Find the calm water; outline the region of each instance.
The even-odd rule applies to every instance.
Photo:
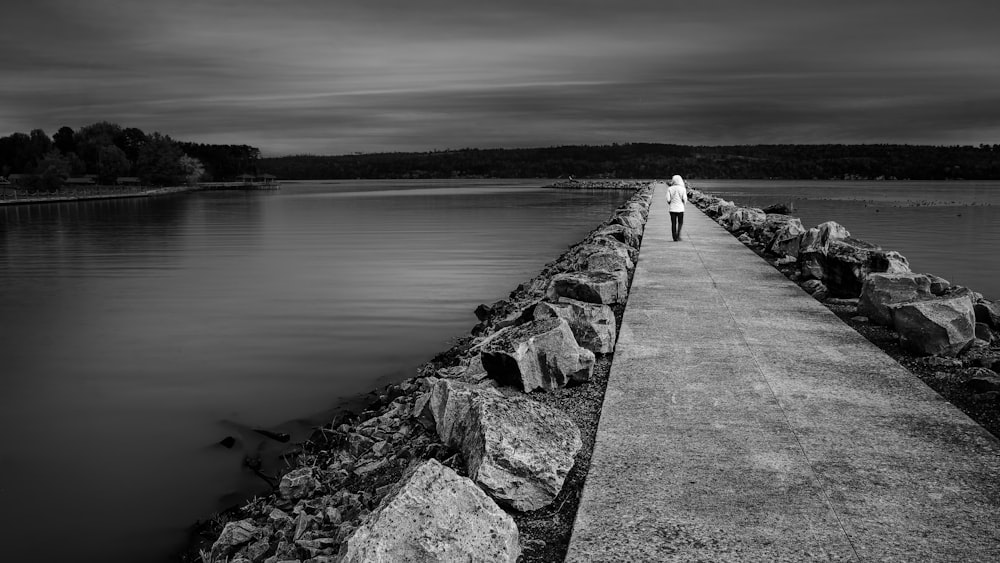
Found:
[[[160,561],[179,546],[188,524],[267,486],[240,466],[244,455],[273,445],[247,429],[260,426],[300,436],[346,398],[404,377],[475,325],[474,306],[498,300],[602,221],[629,194],[608,191],[576,192],[540,189],[544,181],[376,182],[287,183],[279,193],[210,192],[155,199],[0,207],[0,353],[0,426],[4,440],[0,453],[0,538],[5,560]],[[239,438],[239,447],[227,451],[216,443],[228,434]]]
[[[793,214],[801,218],[804,226],[808,228],[832,219],[845,226],[853,236],[878,244],[888,250],[896,250],[908,258],[912,271],[936,274],[952,282],[969,287],[992,299],[1000,299],[1000,182],[875,182],[694,180],[693,186],[744,205],[765,206],[773,203],[792,202],[795,208]]]

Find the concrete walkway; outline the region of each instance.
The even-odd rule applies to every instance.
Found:
[[[689,204],[682,242],[672,242],[664,192],[654,198],[616,351],[593,456],[566,561],[950,561],[1000,561],[1000,443],[695,208]]]

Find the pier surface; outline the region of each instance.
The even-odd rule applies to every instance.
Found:
[[[922,561],[1000,561],[1000,442],[691,205],[686,212],[683,242],[672,242],[664,192],[655,193],[617,346],[591,463],[566,561]]]

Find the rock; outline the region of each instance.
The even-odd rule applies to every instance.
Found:
[[[826,256],[824,252],[814,251],[807,251],[800,248],[798,260],[800,271],[803,276],[809,279],[825,280],[826,276]]]
[[[883,271],[890,273],[907,273],[911,272],[908,261],[903,255],[895,251],[886,251],[884,254],[887,264],[886,269]]]
[[[919,354],[956,356],[975,339],[972,301],[967,297],[961,296],[952,298],[939,298],[932,300],[911,302],[892,305],[893,324],[903,346]]]
[[[978,339],[986,342],[991,343],[993,339],[992,333],[989,326],[987,324],[980,322],[976,322],[974,330],[975,336]]]
[[[781,226],[770,240],[768,244],[768,250],[777,254],[783,254],[797,258],[799,253],[802,235],[806,232],[799,219],[795,218],[787,222]]]
[[[885,272],[888,267],[888,260],[883,252],[878,246],[853,238],[831,240],[827,245],[824,282],[834,296],[847,297],[859,296],[864,282],[870,273]]]
[[[738,208],[735,203],[719,198],[715,201],[707,206],[703,211],[712,218],[718,218],[723,215],[733,211]]]
[[[921,358],[917,359],[917,363],[931,367],[962,367],[962,361],[952,357],[930,356]]]
[[[892,326],[892,312],[889,306],[900,303],[930,299],[934,297],[930,290],[931,280],[923,274],[905,273],[872,273],[864,282],[857,308],[858,314],[868,316],[874,323],[886,326]]]
[[[762,209],[766,214],[781,214],[788,215],[792,210],[792,206],[789,204],[777,203],[779,204],[773,204]]]
[[[749,235],[745,233],[741,233],[737,239],[737,240],[745,245],[752,245],[754,241],[753,240]]]
[[[520,511],[536,510],[550,504],[559,493],[582,444],[578,428],[564,413],[522,396],[506,396],[495,389],[478,387],[451,381],[440,381],[434,388],[432,401],[439,437],[442,442],[458,449],[465,459],[468,475],[497,501]]]
[[[594,232],[595,236],[599,236],[610,237],[623,243],[634,249],[638,249],[641,241],[641,233],[623,225],[619,224],[612,224],[599,228]]]
[[[253,520],[249,519],[227,522],[218,538],[213,544],[211,548],[211,561],[225,561],[229,555],[239,548],[257,537],[259,531]]]
[[[858,298],[830,298],[826,300],[826,304],[837,306],[857,307],[859,300]]]
[[[818,291],[826,289],[824,285],[821,281],[814,279],[804,281],[801,287],[809,294],[813,294]]]
[[[616,320],[612,309],[607,305],[587,303],[567,298],[561,298],[558,303],[543,302],[536,305],[533,312],[534,319],[553,318],[561,318],[566,320],[578,344],[596,354],[604,354],[611,353],[614,349],[617,330]]]
[[[619,212],[614,215],[609,224],[619,224],[631,229],[637,233],[641,234],[643,230],[645,219],[639,212]]]
[[[763,225],[767,217],[762,210],[755,208],[740,207],[720,216],[718,220],[721,225],[731,232],[752,229],[756,226]]]
[[[473,483],[432,459],[418,466],[405,477],[398,489],[388,494],[377,507],[345,541],[343,563],[386,561],[445,562],[490,561],[514,563],[520,555],[519,536],[514,520],[502,510]]]
[[[480,304],[475,310],[475,315],[479,321],[484,321],[491,317],[492,308],[485,304]]]
[[[966,387],[972,391],[978,393],[995,392],[1000,391],[1000,376],[988,370],[982,370],[988,373],[977,374],[965,382]]]
[[[315,489],[318,483],[314,477],[312,467],[303,467],[289,472],[281,478],[278,489],[279,495],[286,500],[293,501],[305,497]]]
[[[994,329],[1000,330],[1000,305],[996,302],[980,302],[974,304],[974,310],[976,321],[985,324]]]
[[[638,250],[612,237],[595,234],[591,234],[584,242],[584,244],[613,249],[617,252],[624,252],[634,264],[638,254]]]
[[[930,291],[933,295],[940,296],[946,293],[950,289],[951,285],[948,280],[932,274],[923,274],[930,279],[931,283]]]
[[[558,274],[551,279],[547,294],[550,300],[555,301],[560,297],[568,298],[591,303],[609,304],[616,304],[625,303],[627,299],[627,274],[621,271],[613,272],[587,271]]]
[[[565,386],[569,381],[586,381],[590,379],[596,357],[592,352],[578,345],[568,324],[564,319],[550,318],[532,321],[520,326],[506,328],[496,334],[482,348],[482,363],[489,375],[504,385],[517,385],[527,392],[537,389],[552,389]]]
[[[775,266],[784,266],[797,263],[797,259],[792,256],[785,255],[780,257],[775,260]]]

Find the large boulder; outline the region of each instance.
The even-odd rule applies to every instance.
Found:
[[[581,270],[603,270],[607,271],[624,270],[630,270],[634,268],[634,264],[625,245],[612,246],[587,243],[576,246],[570,253],[570,260],[573,265],[570,269]]]
[[[621,242],[635,249],[639,248],[641,240],[641,232],[620,224],[610,224],[600,228],[595,231],[595,236],[603,236],[612,238]]]
[[[755,208],[739,207],[719,217],[719,223],[725,228],[731,232],[736,232],[750,230],[765,223],[766,215],[762,210]]]
[[[703,211],[712,218],[717,218],[733,211],[738,207],[735,203],[719,198],[718,199],[709,204]]]
[[[586,302],[604,304],[624,304],[627,299],[627,272],[620,271],[596,271],[570,272],[558,274],[552,277],[547,294],[550,299],[554,301],[561,297],[573,299]]]
[[[482,363],[490,377],[503,384],[521,387],[526,393],[538,389],[548,390],[565,386],[569,381],[587,381],[591,377],[595,360],[594,353],[578,345],[567,321],[557,318],[548,318],[506,328],[494,334],[481,348]]]
[[[930,355],[955,356],[968,346],[975,339],[975,322],[972,300],[967,296],[962,296],[904,303],[892,306],[893,325],[904,347],[919,354]]]
[[[568,324],[578,344],[596,354],[605,354],[610,353],[614,350],[617,327],[615,316],[611,308],[607,305],[588,303],[562,297],[557,303],[541,302],[535,306],[533,313],[534,319],[555,318],[564,319]]]
[[[891,305],[908,302],[926,300],[935,298],[931,291],[931,281],[926,275],[910,273],[873,273],[864,281],[857,309],[858,314],[869,318],[871,322],[886,326],[893,326]]]
[[[616,251],[625,252],[634,263],[638,255],[638,250],[610,236],[593,233],[583,240],[584,244],[601,246],[613,249]]]
[[[551,504],[560,491],[582,444],[578,428],[564,413],[522,396],[506,396],[493,388],[472,386],[448,380],[439,380],[433,388],[431,402],[439,436],[442,442],[462,452],[469,477],[500,503],[521,511],[535,510]]]
[[[492,561],[514,563],[520,555],[519,534],[513,519],[501,509],[477,485],[432,459],[414,468],[395,489],[387,495],[377,507],[346,540],[342,562],[349,563],[384,561],[443,562]]]
[[[782,254],[798,258],[801,236],[806,232],[800,220],[796,218],[789,218],[789,220],[780,225],[772,237],[768,237],[768,250],[778,254]]]
[[[614,215],[610,222],[612,224],[620,224],[640,234],[642,233],[645,222],[645,218],[639,211],[620,211]]]
[[[860,294],[865,279],[872,273],[886,271],[889,264],[885,254],[878,246],[858,239],[847,238],[831,240],[827,245],[824,281],[831,291],[832,295],[840,297],[856,297]]]
[[[1000,303],[994,302],[983,301],[974,304],[974,310],[976,321],[984,324],[996,330],[1000,330]]]
[[[806,253],[817,252],[825,254],[828,247],[831,241],[847,239],[851,236],[848,230],[839,224],[833,221],[829,221],[819,225],[818,227],[811,228],[801,235],[800,246],[800,253]]]

